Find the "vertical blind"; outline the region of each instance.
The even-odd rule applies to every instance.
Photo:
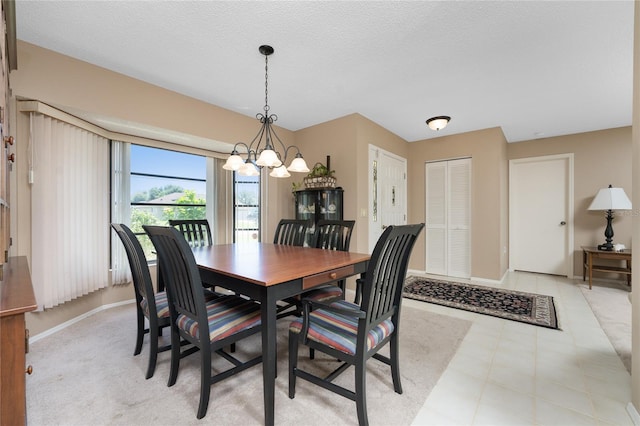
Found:
[[[38,113],[30,114],[30,162],[29,179],[31,184],[32,210],[32,280],[39,309],[50,308],[107,286],[109,275],[109,240],[110,236],[109,217],[109,146],[108,139],[72,125]]]
[[[130,226],[130,181],[129,177],[130,173],[130,144],[125,142],[117,141],[112,141],[112,207],[111,214],[113,223],[123,223]],[[132,282],[132,278],[127,256],[122,243],[116,233],[112,231],[111,235],[112,257],[112,272],[111,277],[113,285],[120,285]]]

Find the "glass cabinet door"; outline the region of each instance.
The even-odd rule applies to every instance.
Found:
[[[297,191],[295,196],[296,202],[296,219],[311,220],[315,225],[320,219],[329,220],[342,220],[343,216],[343,189],[310,189]]]
[[[342,220],[342,195],[341,191],[333,190],[324,191],[318,195],[320,195],[319,205],[320,203],[320,215],[319,219],[330,220]]]
[[[316,193],[312,191],[297,191],[296,194],[296,219],[311,220],[315,223],[316,205]]]

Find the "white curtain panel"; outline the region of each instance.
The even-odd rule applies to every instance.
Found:
[[[38,113],[30,113],[30,178],[32,193],[32,255],[31,260],[32,280],[39,309],[50,308],[107,286],[109,277],[109,239],[111,234],[109,219],[110,206],[109,195],[109,144],[107,139],[72,125]]]
[[[116,141],[112,141],[112,222],[117,223],[123,223],[130,226],[130,144],[125,142]],[[132,282],[132,277],[128,261],[124,247],[121,241],[115,232],[111,232],[112,262],[112,268],[111,279],[113,285],[120,285]]]

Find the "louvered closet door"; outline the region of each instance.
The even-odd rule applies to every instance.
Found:
[[[427,214],[426,251],[426,264],[428,273],[465,278],[470,278],[470,191],[471,159],[459,159],[426,164],[426,210]]]

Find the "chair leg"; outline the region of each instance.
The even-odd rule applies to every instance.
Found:
[[[210,397],[211,381],[211,351],[210,347],[200,347],[201,365],[201,385],[199,406],[197,414],[197,419],[202,419],[206,414]]]
[[[296,377],[295,372],[297,368],[298,354],[298,346],[299,334],[290,332],[289,335],[289,398],[292,399],[296,396],[295,395]]]
[[[311,360],[315,359],[315,350],[313,348],[309,348],[309,357]]]
[[[368,426],[368,419],[366,403],[366,365],[365,361],[361,359],[356,362],[355,367],[355,383],[356,403],[358,420],[359,426]]]
[[[145,378],[148,379],[152,377],[154,373],[156,365],[158,352],[158,341],[159,337],[158,332],[159,327],[155,324],[151,324],[150,320],[149,330],[150,338],[149,346],[150,350],[149,355],[149,359],[147,372]]]
[[[179,369],[180,360],[181,356],[181,348],[180,337],[177,330],[176,331],[172,325],[171,330],[171,350],[170,373],[168,383],[169,387],[173,386],[176,382]]]
[[[399,343],[398,334],[395,332],[390,341],[390,358],[391,364],[392,376],[394,387],[394,391],[399,394],[403,393],[401,382],[399,364]]]
[[[137,330],[136,345],[134,351],[134,356],[140,354],[142,348],[143,340],[145,332],[144,333],[145,318],[140,307],[137,307]]]

